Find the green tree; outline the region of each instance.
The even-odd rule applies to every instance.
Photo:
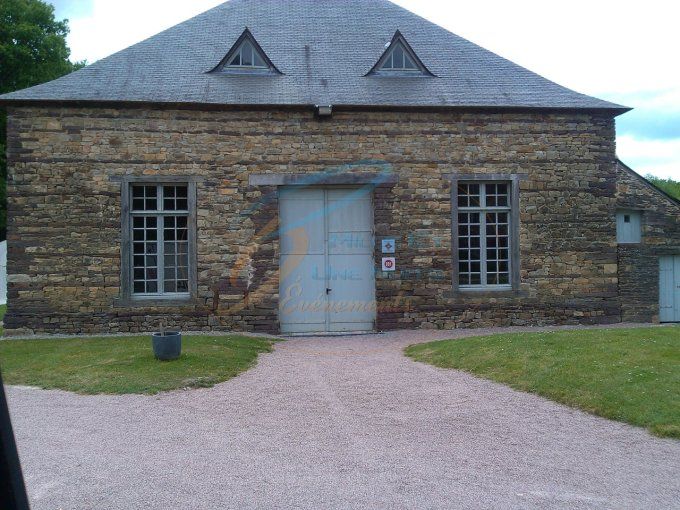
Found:
[[[54,7],[41,0],[0,0],[0,94],[18,90],[52,80],[85,66],[84,62],[72,63],[69,59],[70,51],[66,43],[66,37],[69,33],[68,20],[58,21],[54,19]],[[6,231],[6,179],[7,175],[6,158],[6,113],[3,109],[0,113],[0,238],[4,240]]]
[[[665,179],[661,178],[649,174],[645,176],[647,180],[670,195],[680,200],[680,182],[674,180],[670,178]]]

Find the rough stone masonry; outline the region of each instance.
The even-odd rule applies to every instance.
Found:
[[[396,238],[400,248],[398,272],[376,274],[377,329],[478,327],[538,324],[610,323],[621,319],[615,213],[617,207],[614,121],[611,113],[442,111],[335,111],[332,118],[320,122],[308,109],[255,110],[239,109],[210,110],[134,107],[12,106],[8,108],[9,308],[5,320],[6,333],[79,333],[148,331],[162,317],[183,330],[236,330],[277,332],[279,245],[277,233],[278,204],[275,186],[249,186],[250,174],[323,172],[340,166],[355,174],[389,170],[396,178],[376,187],[373,193],[376,241],[386,237]],[[121,301],[121,180],[122,176],[179,175],[197,178],[197,294],[188,302],[152,306]],[[521,285],[517,291],[470,293],[452,291],[451,174],[522,174],[519,205]],[[376,268],[380,268],[380,246],[375,246]]]

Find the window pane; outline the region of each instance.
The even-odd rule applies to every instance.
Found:
[[[163,206],[165,211],[187,210],[187,186],[163,186]]]
[[[394,68],[396,69],[400,69],[404,68],[404,52],[401,46],[402,45],[398,45],[393,52],[394,64]]]
[[[489,183],[485,184],[486,198],[486,207],[508,207],[509,201],[509,187],[507,183]]]
[[[505,285],[509,280],[508,262],[509,258],[509,244],[507,235],[508,227],[508,213],[490,212],[486,214],[487,231],[487,259],[486,264],[487,284],[492,285]],[[495,249],[488,249],[493,246]]]
[[[241,65],[246,66],[253,66],[253,57],[252,59],[253,52],[253,48],[249,41],[244,41],[241,51],[242,59]]]
[[[145,211],[150,210],[156,210],[157,201],[155,196],[157,195],[155,186],[132,186],[132,209]]]
[[[241,57],[240,52],[237,52],[235,56],[234,56],[232,60],[229,64],[229,66],[240,66],[241,64]]]
[[[415,62],[411,59],[409,55],[405,53],[404,56],[405,68],[411,70],[417,69]]]
[[[384,65],[383,63],[382,69],[392,69],[393,67],[393,54],[390,54],[386,59]]]
[[[458,197],[459,207],[480,207],[480,186],[477,184],[459,184],[458,189]]]
[[[259,67],[267,67],[266,63],[265,62],[260,56],[258,52],[254,52],[254,66]]]

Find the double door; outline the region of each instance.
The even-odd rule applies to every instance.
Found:
[[[280,265],[279,320],[282,333],[364,332],[373,330],[376,312],[372,192],[366,188],[318,188],[284,187],[279,189],[280,219]]]

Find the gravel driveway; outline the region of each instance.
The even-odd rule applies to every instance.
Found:
[[[257,368],[212,389],[173,392],[156,396],[78,396],[67,392],[8,387],[10,405],[33,509],[166,509],[285,508],[680,508],[680,441],[656,439],[643,430],[605,420],[459,372],[438,369],[406,359],[400,349],[414,341],[480,334],[481,330],[448,332],[401,332],[382,335],[294,339],[278,345],[274,353],[262,356]]]

